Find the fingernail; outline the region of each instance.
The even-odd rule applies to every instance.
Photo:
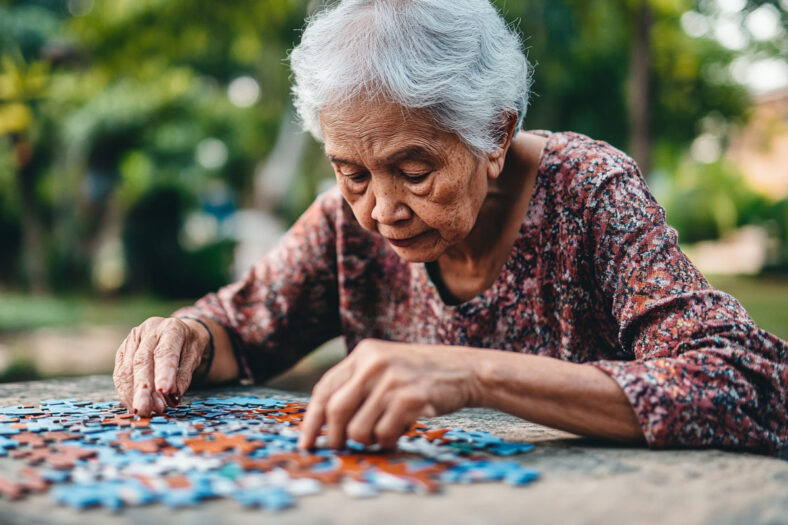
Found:
[[[140,389],[136,391],[131,404],[134,406],[134,413],[137,414],[140,408],[144,408],[144,404],[145,396],[149,396],[147,397],[150,398],[150,394],[146,390]]]
[[[162,397],[158,395],[154,397],[154,401],[157,413],[162,414],[164,414],[166,407]]]
[[[177,406],[177,404],[174,400],[171,395],[167,394],[164,394],[164,398],[168,406],[173,407]]]

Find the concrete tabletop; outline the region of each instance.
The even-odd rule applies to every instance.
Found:
[[[57,523],[82,525],[112,523],[176,524],[319,523],[459,523],[533,523],[592,524],[707,523],[716,525],[761,523],[788,524],[788,461],[756,455],[710,450],[679,450],[657,451],[600,443],[543,427],[488,409],[465,409],[451,415],[424,420],[428,426],[486,430],[510,440],[535,442],[534,451],[517,457],[523,463],[541,470],[542,479],[521,488],[499,483],[461,485],[447,484],[441,495],[426,495],[385,493],[377,497],[358,500],[348,497],[337,487],[327,487],[318,495],[298,498],[296,507],[275,514],[262,510],[244,510],[233,500],[212,500],[194,508],[173,511],[161,505],[125,509],[116,515],[102,509],[79,511],[54,505],[49,494],[31,496],[16,502],[0,499],[0,523]],[[110,376],[91,376],[83,378],[0,384],[0,405],[35,404],[44,399],[71,397],[91,401],[108,401],[116,399]],[[304,400],[303,394],[247,386],[195,391],[185,398],[246,394]],[[0,473],[17,471],[23,462],[0,457]]]

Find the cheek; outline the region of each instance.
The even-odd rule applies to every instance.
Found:
[[[372,207],[371,200],[366,193],[359,193],[351,192],[340,183],[340,190],[344,198],[351,208],[356,219],[363,228],[369,231],[376,231],[375,222],[371,218]]]
[[[464,187],[458,185],[454,187],[445,187],[435,192],[429,202],[415,211],[424,222],[439,232],[442,238],[451,243],[460,242],[471,230],[475,222],[472,203]]]

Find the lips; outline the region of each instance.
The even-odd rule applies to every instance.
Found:
[[[426,232],[421,233],[411,237],[399,239],[386,237],[389,243],[397,247],[406,247],[418,241]]]

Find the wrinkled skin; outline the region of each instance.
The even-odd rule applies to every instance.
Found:
[[[203,351],[208,343],[208,332],[196,322],[172,318],[153,317],[134,328],[120,346],[116,354],[113,381],[121,403],[134,413],[145,417],[153,413],[163,413],[167,405],[175,406],[189,386],[194,371],[200,362]]]
[[[339,188],[361,226],[390,239],[412,239],[407,246],[392,244],[399,257],[411,262],[434,261],[451,249],[460,249],[477,225],[477,218],[490,189],[502,170],[507,147],[479,158],[455,135],[436,129],[427,119],[392,104],[360,101],[341,110],[325,111],[321,118],[326,153],[335,171]]]
[[[385,448],[394,448],[399,437],[420,417],[431,417],[452,412],[463,407],[474,405],[479,396],[479,387],[474,376],[472,363],[481,350],[458,348],[451,349],[367,339],[361,342],[349,356],[326,373],[314,387],[308,410],[301,426],[300,447],[310,447],[325,422],[327,426],[328,445],[333,448],[342,448],[347,438],[366,444],[376,443]]]

